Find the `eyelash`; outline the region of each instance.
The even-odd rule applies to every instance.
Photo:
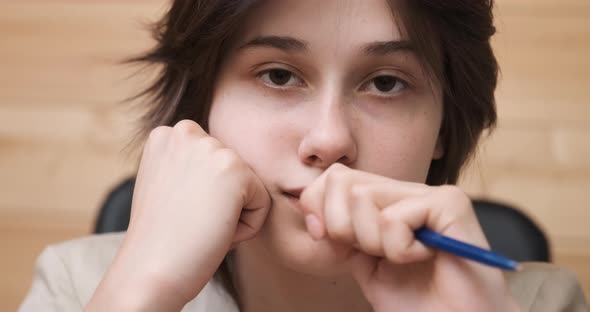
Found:
[[[291,76],[289,80],[289,81],[294,78],[298,80],[299,80],[300,83],[305,84],[305,80],[304,82],[297,74],[293,73],[293,71],[286,69],[278,67],[274,67],[276,68],[271,68],[263,70],[255,74],[258,79],[264,80],[263,77],[264,75],[268,74],[273,71],[278,70],[288,72]],[[273,86],[269,86],[270,87],[274,89],[285,90],[287,90],[291,87],[279,86],[275,86],[277,85]],[[263,81],[263,82],[266,86],[270,85],[267,82]],[[269,78],[266,80],[270,80]]]
[[[372,94],[378,97],[385,98],[389,98],[394,97],[403,92],[411,86],[406,80],[402,79],[395,75],[389,74],[382,74],[373,77],[369,80],[361,85],[361,90],[366,90],[373,82],[373,86],[376,78],[383,77],[390,77],[395,79],[394,89],[396,88],[397,84],[401,84],[402,90],[397,91],[392,94],[389,94],[388,91],[378,91]],[[288,91],[292,86],[286,86],[274,85],[270,79],[271,78],[264,79],[263,77],[268,74],[276,70],[288,72],[291,76],[288,81],[288,83],[292,79],[296,79],[300,81],[300,83],[305,84],[305,81],[292,71],[290,70],[278,67],[263,70],[255,74],[257,78],[263,80],[268,80],[262,83],[271,88],[282,91]],[[272,86],[268,84],[273,84]]]
[[[408,89],[410,85],[408,82],[402,79],[397,76],[390,74],[380,74],[382,75],[377,75],[373,77],[369,80],[361,85],[361,90],[366,90],[372,84],[373,86],[377,78],[384,77],[390,77],[394,79],[395,83],[393,89],[395,90],[400,83],[402,89],[394,92],[390,93],[390,91],[381,91],[377,90],[376,92],[370,92],[378,97],[385,98],[392,98],[397,96],[401,93]]]

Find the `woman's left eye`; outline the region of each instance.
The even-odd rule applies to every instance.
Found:
[[[265,84],[275,88],[284,88],[303,85],[304,84],[303,80],[290,71],[284,69],[276,68],[274,69],[270,69],[259,72],[256,76],[260,78]]]
[[[399,78],[391,75],[382,75],[373,78],[367,82],[363,88],[364,91],[374,92],[378,93],[395,94],[405,90],[408,86],[406,82]]]

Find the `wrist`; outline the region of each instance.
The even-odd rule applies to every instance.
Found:
[[[137,267],[126,269],[113,265],[99,285],[90,301],[86,307],[86,311],[180,311],[183,307],[190,299],[180,293],[182,292],[175,291],[176,287],[167,278],[163,278],[160,274],[145,272],[140,272]]]
[[[144,312],[159,311],[180,311],[185,303],[168,296],[164,296],[160,294],[145,292],[139,289],[132,291],[118,287],[114,288],[104,287],[100,287],[94,295],[86,307],[85,311],[89,312],[104,311],[140,311]]]

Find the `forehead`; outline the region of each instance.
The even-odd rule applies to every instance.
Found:
[[[386,0],[273,0],[264,1],[249,14],[240,37],[241,41],[246,41],[259,36],[288,36],[303,40],[309,44],[310,48],[331,51],[343,51],[360,46],[368,42],[383,41],[398,41],[402,39],[391,8]]]

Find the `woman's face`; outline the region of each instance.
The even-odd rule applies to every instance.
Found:
[[[253,243],[282,263],[297,271],[324,272],[344,261],[349,249],[326,241],[316,242],[306,233],[303,216],[286,193],[295,193],[308,185],[333,163],[339,162],[353,168],[405,181],[425,182],[431,160],[443,156],[438,140],[442,117],[441,87],[432,84],[397,26],[390,8],[385,0],[307,0],[265,1],[249,15],[242,32],[222,67],[217,80],[209,120],[210,134],[237,152],[263,181],[272,199],[272,207],[265,225]]]

